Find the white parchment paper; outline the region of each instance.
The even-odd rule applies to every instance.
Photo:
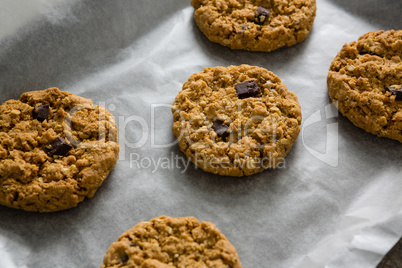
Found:
[[[374,267],[402,235],[402,206],[401,143],[376,137],[354,126],[331,105],[327,92],[326,77],[330,63],[344,43],[353,41],[366,32],[377,30],[402,29],[401,0],[317,0],[317,16],[311,33],[305,41],[295,46],[268,53],[234,51],[208,41],[195,25],[189,0],[77,0],[71,1],[19,0],[1,0],[0,8],[0,102],[17,98],[26,91],[56,87],[90,99],[108,108],[117,119],[121,149],[120,158],[114,170],[93,198],[82,203],[76,208],[56,213],[40,214],[0,207],[0,267],[100,267],[107,248],[123,232],[139,222],[163,215],[190,216],[215,223],[236,248],[244,267]],[[291,91],[297,95],[302,106],[303,124],[299,138],[281,168],[244,178],[220,177],[195,168],[179,150],[171,130],[172,119],[170,107],[181,86],[191,74],[212,66],[240,65],[244,63],[264,67],[278,75]]]

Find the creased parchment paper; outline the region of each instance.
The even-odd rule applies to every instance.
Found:
[[[121,149],[120,158],[114,170],[93,198],[82,203],[76,208],[56,213],[40,214],[0,207],[0,267],[100,267],[107,248],[123,232],[139,222],[163,215],[176,216],[190,216],[215,223],[237,249],[244,267],[374,267],[402,235],[402,204],[401,143],[376,137],[355,127],[330,104],[326,84],[327,71],[332,60],[344,44],[355,40],[368,31],[402,29],[401,0],[374,1],[319,0],[316,20],[308,38],[298,45],[269,53],[234,51],[208,41],[195,25],[189,0],[137,0],[131,1],[81,0],[67,1],[1,0],[0,8],[0,102],[18,98],[23,92],[54,87],[88,98],[110,110],[118,124]],[[182,85],[190,75],[206,67],[236,65],[244,63],[264,67],[278,75],[289,89],[297,95],[302,106],[303,118],[302,130],[292,150],[279,169],[243,178],[220,177],[195,168],[179,150],[171,131],[172,118],[170,107]]]

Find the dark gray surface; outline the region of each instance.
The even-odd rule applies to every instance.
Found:
[[[402,239],[398,241],[398,242],[387,254],[380,263],[377,267],[378,268],[398,268],[402,267]]]

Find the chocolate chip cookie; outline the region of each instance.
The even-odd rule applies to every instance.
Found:
[[[276,75],[264,68],[246,65],[236,66],[206,68],[201,72],[191,75],[177,96],[172,106],[173,120],[173,125],[172,129],[179,142],[179,147],[194,164],[206,171],[220,175],[237,176],[249,175],[260,172],[268,168],[276,168],[282,162],[296,140],[300,131],[301,117],[301,109],[296,95],[288,91],[286,87]]]
[[[238,268],[242,267],[237,254],[236,250],[214,224],[207,222],[200,223],[198,220],[192,217],[174,218],[164,216],[152,219],[148,222],[141,222],[122,234],[117,241],[111,244],[104,257],[104,261],[101,268],[124,267],[162,268],[177,267],[204,267],[227,268],[227,267]]]
[[[332,100],[336,105],[341,113],[349,119],[352,123],[368,132],[378,136],[397,140],[402,143],[402,30],[395,31],[391,30],[389,31],[376,31],[367,33],[362,36],[356,41],[344,45],[333,61],[330,67],[327,80],[329,95]]]
[[[50,212],[62,210],[74,207],[86,197],[91,198],[113,168],[118,158],[119,148],[117,141],[117,129],[113,116],[103,107],[93,105],[92,101],[55,88],[50,88],[45,90],[28,92],[21,95],[20,100],[8,100],[0,106],[0,204],[10,207],[29,211]]]
[[[304,40],[308,35],[312,27],[316,13],[316,0],[297,0],[287,1],[273,0],[269,1],[257,0],[246,0],[242,1],[234,0],[192,0],[191,3],[195,10],[194,15],[195,21],[202,32],[206,35],[209,40],[234,49],[242,49],[246,50],[267,52],[278,49],[282,47],[288,47],[296,44]]]

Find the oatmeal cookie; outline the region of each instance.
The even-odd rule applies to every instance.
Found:
[[[206,35],[209,40],[234,49],[242,49],[246,50],[267,52],[278,49],[282,47],[288,47],[296,44],[304,40],[308,35],[312,27],[316,13],[316,0],[293,0],[289,1],[275,0],[268,1],[258,0],[192,0],[191,3],[195,10],[194,17],[196,23],[202,32]]]
[[[332,100],[336,105],[341,113],[349,119],[352,123],[368,132],[378,136],[397,140],[402,143],[402,30],[395,31],[391,30],[389,31],[376,31],[367,33],[362,36],[356,41],[344,45],[331,64],[328,75],[327,80],[329,95]]]
[[[8,100],[0,106],[0,204],[13,208],[22,209],[28,211],[53,212],[74,207],[86,197],[91,198],[113,168],[118,158],[119,146],[117,142],[117,129],[113,116],[103,107],[93,105],[92,101],[55,88],[50,88],[45,90],[28,92],[21,95],[20,100]]]
[[[206,68],[201,72],[191,75],[177,96],[172,106],[173,122],[172,130],[179,142],[179,147],[194,164],[206,171],[220,175],[237,176],[249,175],[263,171],[264,169],[277,167],[289,152],[300,131],[301,117],[301,110],[300,105],[295,94],[288,91],[286,87],[276,75],[263,68],[246,65],[236,66]]]
[[[119,267],[130,268],[128,267],[157,268],[192,267],[238,268],[242,267],[237,254],[236,250],[214,224],[207,222],[200,223],[198,220],[192,217],[174,218],[164,216],[152,219],[148,222],[141,222],[122,234],[117,241],[111,244],[104,257],[104,261],[100,268],[115,268]]]

